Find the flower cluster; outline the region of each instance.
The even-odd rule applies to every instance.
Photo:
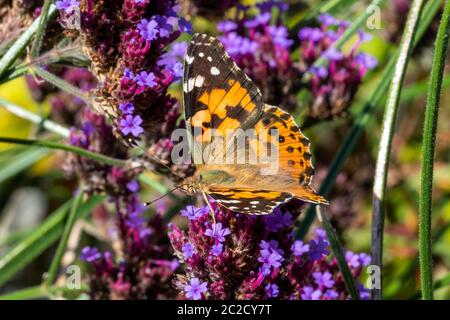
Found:
[[[305,102],[309,107],[308,118],[317,120],[330,119],[343,114],[353,98],[366,72],[375,67],[376,61],[373,57],[358,51],[361,43],[370,38],[364,33],[359,31],[359,37],[348,53],[332,48],[335,42],[349,26],[348,22],[338,20],[327,14],[321,15],[319,19],[320,27],[304,27],[299,31],[298,36],[300,42],[299,61],[294,61],[290,54],[293,49],[294,40],[289,38],[288,29],[282,24],[281,13],[288,8],[285,3],[274,1],[269,1],[258,5],[259,13],[254,18],[249,17],[248,10],[244,9],[238,19],[222,21],[218,26],[219,31],[224,34],[220,38],[229,54],[236,62],[260,87],[268,103],[278,105],[292,112],[297,106],[297,94],[299,90],[306,89],[311,92],[309,100]],[[327,62],[325,66],[318,67],[314,64],[320,58],[326,58]],[[274,17],[274,12],[279,12]]]
[[[307,88],[311,91],[312,101],[309,108],[309,117],[315,119],[329,119],[343,114],[346,110],[353,98],[363,78],[367,71],[375,67],[378,62],[371,56],[362,52],[358,52],[361,43],[370,39],[369,35],[359,31],[357,40],[348,53],[344,52],[333,47],[333,45],[345,31],[349,27],[350,22],[338,20],[328,14],[324,14],[319,17],[320,26],[316,28],[305,27],[299,31],[298,35],[301,42],[300,46],[301,58],[299,67],[302,73],[310,72],[312,78]],[[328,61],[326,66],[315,66],[315,62],[320,58],[324,58]]]
[[[134,144],[138,141],[144,141],[146,146],[150,146],[146,154],[158,171],[166,168],[161,163],[171,166],[170,157],[170,135],[177,125],[178,113],[177,100],[168,94],[168,87],[181,77],[182,64],[177,60],[167,56],[168,47],[184,31],[189,32],[191,27],[184,19],[177,16],[178,8],[173,0],[168,1],[130,0],[114,1],[94,0],[63,0],[59,7],[63,20],[64,14],[76,7],[80,9],[81,23],[80,37],[92,62],[93,72],[100,81],[99,87],[92,92],[94,108],[101,114],[105,114],[111,119],[115,135],[127,145]],[[181,174],[190,168],[171,168]]]
[[[115,233],[121,249],[114,255],[109,250],[102,253],[95,247],[84,247],[81,251],[80,259],[87,262],[90,266],[92,271],[89,275],[90,298],[95,300],[114,299],[137,299],[141,300],[148,299],[163,299],[174,298],[176,294],[170,282],[174,272],[180,266],[176,259],[171,258],[170,244],[168,240],[161,214],[157,212],[148,222],[135,208],[129,207],[124,214],[119,212]]]
[[[294,110],[297,104],[295,95],[300,77],[299,71],[294,67],[290,52],[293,42],[288,36],[288,29],[282,24],[281,15],[287,8],[287,4],[274,1],[269,1],[258,5],[259,14],[254,17],[250,17],[250,8],[242,7],[237,19],[223,21],[218,24],[218,30],[223,33],[220,39],[228,53],[250,78],[255,81],[264,94],[264,100],[268,103],[281,106],[289,110]]]
[[[263,217],[247,216],[221,209],[212,203],[217,223],[213,226],[208,207],[197,208],[190,206],[181,211],[181,215],[188,218],[188,230],[184,231],[172,224],[170,228],[169,236],[178,259],[184,266],[184,272],[177,274],[174,283],[179,292],[179,298],[196,299],[266,299],[270,298],[311,300],[348,299],[349,295],[335,259],[330,257],[329,243],[323,229],[316,229],[314,238],[307,242],[295,240],[292,234],[293,222],[296,217],[292,212],[278,208],[270,215]],[[363,270],[370,262],[370,257],[365,253],[357,254],[347,251],[346,258],[354,279],[359,278]],[[368,298],[368,292],[360,285],[361,298]]]

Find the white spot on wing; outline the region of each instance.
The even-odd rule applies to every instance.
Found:
[[[250,204],[259,204],[259,201],[251,201]]]
[[[187,63],[188,64],[190,65],[194,60],[194,59],[193,55],[191,58],[189,55],[186,55],[185,59]]]
[[[208,61],[212,62],[212,57],[208,56],[207,59]]]
[[[219,69],[215,67],[212,67],[210,71],[212,75],[219,75],[220,73]]]
[[[201,57],[204,57],[204,53],[202,52],[201,51],[198,55]]]
[[[203,85],[205,78],[202,76],[198,75],[196,78],[192,78],[188,79],[187,83],[184,83],[183,85],[183,89],[186,93],[190,92],[194,89],[194,85],[196,87],[200,87]]]

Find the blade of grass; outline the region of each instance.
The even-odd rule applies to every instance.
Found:
[[[57,241],[63,232],[64,222],[67,212],[72,204],[72,200],[69,200],[54,212],[31,234],[27,237],[19,244],[0,258],[0,286],[6,283],[14,275],[21,270],[29,263]],[[78,212],[80,218],[83,218],[105,199],[105,196],[93,196],[84,204],[83,204]]]
[[[43,119],[42,117],[10,102],[4,99],[0,98],[0,106],[3,107],[7,111],[19,117],[27,120],[34,123],[42,125],[42,127],[48,130],[58,134],[64,137],[69,137],[70,130],[52,121]]]
[[[127,162],[124,160],[112,158],[104,155],[86,150],[82,148],[55,142],[43,140],[31,140],[14,138],[6,137],[0,137],[0,143],[7,143],[27,145],[36,146],[66,151],[74,153],[84,157],[92,159],[104,164],[121,167],[125,166]]]
[[[442,90],[442,82],[444,72],[449,32],[450,1],[446,0],[444,9],[437,35],[431,73],[431,79],[428,91],[423,134],[421,172],[421,188],[419,206],[419,260],[421,279],[422,298],[426,300],[433,300],[432,259],[431,222],[432,206],[433,170],[434,164],[435,144],[440,98]]]
[[[20,152],[9,159],[8,163],[0,167],[0,184],[19,173],[28,168],[49,154],[49,150],[39,149],[29,149]]]
[[[59,267],[63,256],[66,249],[69,237],[72,231],[74,225],[78,216],[78,212],[82,203],[84,194],[84,188],[81,183],[77,191],[77,194],[73,203],[66,223],[64,227],[64,230],[54,257],[51,263],[45,282],[46,286],[49,287],[54,283],[58,274]]]
[[[384,94],[387,90],[389,82],[392,77],[395,64],[398,54],[394,54],[386,66],[381,77],[381,80],[373,93],[367,101],[361,111],[356,117],[354,124],[345,138],[331,164],[327,174],[319,189],[319,193],[326,197],[332,189],[335,180],[339,173],[343,167],[345,162],[353,151],[367,124],[376,106],[382,101]],[[439,0],[429,1],[424,11],[414,42],[415,47],[419,42],[438,11],[441,4]],[[297,222],[299,226],[296,237],[301,239],[305,237],[315,218],[315,210],[314,206],[310,206],[306,212],[305,216],[301,222]]]
[[[51,84],[60,89],[72,95],[81,99],[89,106],[89,98],[87,93],[74,86],[66,81],[47,71],[37,67],[34,67],[30,70]]]
[[[359,292],[352,274],[349,268],[343,252],[342,247],[332,226],[326,214],[323,210],[321,206],[316,206],[316,210],[318,219],[322,224],[327,234],[328,239],[330,243],[333,253],[336,258],[339,268],[341,272],[348,291],[353,300],[360,300]]]
[[[397,114],[403,82],[411,52],[413,48],[413,40],[424,4],[424,0],[414,0],[411,5],[400,45],[399,54],[394,70],[393,77],[389,89],[387,102],[384,115],[375,172],[373,191],[372,214],[372,241],[371,246],[372,264],[378,266],[382,271],[382,253],[384,222],[384,208],[387,178],[392,142]],[[382,299],[382,288],[372,289],[372,298],[378,300]]]
[[[28,45],[36,31],[38,30],[40,23],[41,18],[36,18],[35,20],[29,27],[15,42],[7,51],[0,60],[0,78],[7,72],[9,68],[24,51],[27,45]],[[51,5],[49,9],[48,14],[49,19],[56,16],[57,10],[55,6]]]
[[[23,289],[10,293],[4,294],[5,295],[0,295],[0,301],[3,300],[28,300],[42,298],[47,297],[47,294],[44,288],[40,286],[34,286],[36,287],[32,287]]]
[[[31,50],[31,55],[32,57],[36,57],[39,55],[42,45],[43,40],[45,33],[48,21],[49,21],[48,16],[48,15],[51,3],[52,4],[53,0],[45,0],[44,4],[42,8],[39,23],[37,30],[35,34],[34,41]]]

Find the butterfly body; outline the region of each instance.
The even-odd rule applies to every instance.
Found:
[[[183,85],[184,103],[186,124],[191,137],[190,148],[197,169],[195,175],[184,182],[182,187],[190,193],[201,192],[210,196],[218,203],[231,210],[248,214],[269,214],[279,205],[293,198],[314,203],[328,203],[309,186],[313,173],[308,139],[302,134],[291,115],[276,107],[265,104],[261,93],[254,83],[241,71],[226,53],[221,43],[215,38],[197,33],[192,39],[185,58]]]

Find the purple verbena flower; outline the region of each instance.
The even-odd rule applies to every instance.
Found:
[[[268,298],[274,298],[278,296],[279,294],[279,289],[277,285],[275,284],[267,284],[265,288],[265,292],[266,292]]]
[[[209,237],[213,237],[216,241],[223,242],[225,241],[225,236],[229,235],[230,233],[230,229],[228,228],[224,228],[222,227],[222,223],[218,222],[214,227],[214,225],[209,228],[206,229],[205,234],[205,235]]]
[[[332,275],[331,273],[326,271],[327,272],[315,272],[312,274],[315,282],[319,287],[331,288],[334,284],[335,282],[332,277]]]
[[[199,300],[202,298],[202,294],[206,293],[207,291],[207,287],[208,287],[206,282],[202,282],[197,278],[192,278],[189,284],[186,284],[184,290],[186,294],[186,298],[195,300]]]
[[[265,217],[266,227],[267,230],[273,232],[277,232],[277,231],[282,229],[291,227],[293,223],[292,216],[289,212],[284,213],[280,210],[282,209],[277,208],[273,213]]]
[[[129,135],[130,133],[135,137],[137,137],[144,132],[144,129],[140,126],[143,122],[142,118],[138,115],[133,117],[132,115],[127,115],[121,120],[120,121],[120,126],[121,130],[124,135]]]
[[[321,238],[315,240],[311,240],[309,244],[310,248],[309,254],[311,259],[313,260],[317,260],[321,259],[324,255],[328,255],[329,254],[329,250],[327,249],[329,245],[329,243],[325,240]]]
[[[185,260],[186,260],[192,257],[195,253],[195,248],[191,243],[187,242],[182,247],[183,255]]]
[[[157,84],[155,80],[156,78],[153,72],[141,71],[135,78],[136,81],[139,86],[144,87],[154,88]]]
[[[55,5],[58,10],[62,10],[67,14],[71,14],[74,12],[75,8],[79,8],[80,4],[79,0],[59,0],[61,1],[56,1]]]
[[[119,105],[119,109],[121,110],[123,114],[133,114],[134,109],[135,111],[134,105],[130,102],[126,102],[128,103],[123,103]]]
[[[150,41],[156,39],[158,34],[158,24],[156,21],[152,20],[142,19],[137,26],[138,29],[141,36],[145,39]]]
[[[131,192],[134,193],[135,193],[139,191],[139,186],[140,188],[138,181],[136,180],[132,180],[130,181],[126,184],[127,189]]]
[[[223,245],[222,243],[218,243],[214,245],[213,245],[211,249],[211,254],[214,256],[219,256],[223,251]]]
[[[80,259],[88,262],[91,263],[101,258],[101,254],[99,252],[97,248],[95,248],[87,246],[88,247],[84,247],[81,252]]]
[[[195,206],[189,205],[184,209],[180,211],[181,215],[188,218],[190,220],[195,220],[200,217],[208,213],[209,212],[209,208],[205,206],[204,207],[196,208]]]
[[[309,252],[309,244],[304,244],[304,242],[299,240],[296,240],[292,246],[292,251],[294,255],[294,256],[299,257],[308,252]]]
[[[304,286],[306,287],[303,287],[303,293],[301,294],[301,298],[304,300],[320,300],[322,293],[320,290],[316,290],[312,287],[308,286]]]

